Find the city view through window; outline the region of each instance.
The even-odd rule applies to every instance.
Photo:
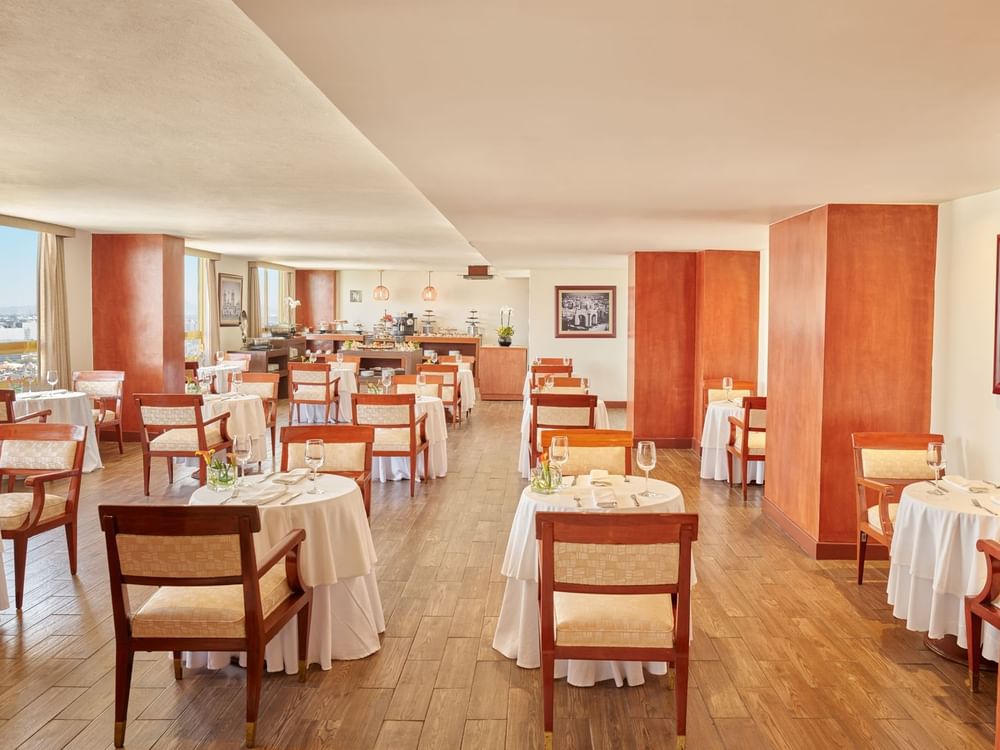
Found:
[[[37,255],[38,233],[34,231],[0,226],[0,385],[17,389],[28,388],[38,377],[37,345],[38,339],[37,276]]]

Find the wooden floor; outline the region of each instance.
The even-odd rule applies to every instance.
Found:
[[[864,587],[855,585],[853,564],[812,562],[761,515],[757,488],[747,506],[721,482],[699,481],[694,453],[662,450],[655,474],[682,487],[688,510],[700,513],[688,732],[688,748],[992,748],[996,680],[986,675],[981,695],[969,695],[964,670],[933,655],[891,615],[885,600],[885,563],[872,564]],[[448,478],[430,482],[410,501],[405,483],[375,485],[372,526],[379,557],[378,578],[388,624],[381,652],[362,661],[337,663],[329,672],[311,671],[306,685],[284,675],[266,676],[258,732],[260,746],[275,748],[535,748],[541,746],[539,670],[521,670],[490,647],[504,584],[499,572],[508,531],[523,483],[516,470],[520,404],[479,404],[470,423],[450,433]],[[24,612],[0,611],[0,748],[92,749],[112,746],[113,640],[105,557],[95,509],[103,501],[143,502],[139,448],[130,445],[123,458],[108,444],[104,447],[105,470],[86,476],[81,513],[80,568],[77,578],[69,577],[62,532],[37,537],[30,551]],[[176,684],[166,655],[149,655],[136,665],[130,705],[128,748],[236,748],[242,745],[245,694],[242,670],[235,666],[212,672],[189,672]],[[556,685],[556,746],[563,748],[674,748],[674,700],[665,678],[649,677],[642,687],[616,688],[609,682],[588,690]],[[154,468],[152,502],[184,502],[196,483],[184,478],[168,489],[163,465]],[[4,551],[8,583],[12,582],[10,545]]]

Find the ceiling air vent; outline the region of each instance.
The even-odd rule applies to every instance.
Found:
[[[469,265],[467,273],[462,277],[471,280],[488,280],[493,278],[493,276],[488,265]]]

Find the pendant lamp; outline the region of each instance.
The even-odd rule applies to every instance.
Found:
[[[383,272],[381,269],[378,274],[380,274],[379,283],[373,290],[373,299],[377,301],[385,301],[389,300],[390,294],[389,289],[382,284],[383,276]]]
[[[424,287],[421,293],[421,297],[423,301],[436,301],[438,294],[436,289],[431,282],[431,272],[428,270],[428,281],[427,286]]]

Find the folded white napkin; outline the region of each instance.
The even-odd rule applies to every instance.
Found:
[[[273,483],[281,485],[293,485],[306,478],[310,473],[308,469],[295,469],[295,470],[282,474],[278,474],[271,479]]]
[[[961,491],[969,491],[984,492],[989,489],[985,484],[979,481],[968,479],[960,475],[944,475],[941,480],[947,487]]]
[[[592,482],[594,480],[607,479],[610,473],[606,470],[600,469],[592,469],[589,473],[589,478]]]
[[[236,502],[247,505],[260,505],[274,501],[288,493],[287,489],[283,487],[272,487],[271,486],[258,487],[246,488],[241,489],[236,499]]]
[[[574,482],[575,476],[563,476],[561,479],[560,488],[567,488],[572,486]]]

